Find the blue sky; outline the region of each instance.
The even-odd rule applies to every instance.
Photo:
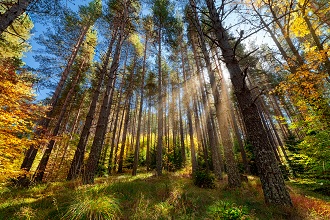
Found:
[[[27,65],[33,68],[37,68],[39,66],[37,62],[35,61],[33,57],[36,53],[37,50],[41,48],[41,46],[36,42],[36,38],[40,35],[45,31],[47,26],[46,26],[42,24],[36,20],[34,20],[32,15],[32,19],[34,23],[34,28],[33,28],[31,37],[29,41],[32,48],[29,52],[25,53],[25,58],[24,56],[23,60],[26,64]],[[257,34],[242,42],[249,46],[249,41],[253,41],[255,43],[259,45],[263,43],[268,43],[266,44],[273,45],[272,41],[264,31],[262,31]],[[79,5],[86,5],[91,0],[83,0],[81,1],[77,0],[73,0],[71,1],[66,1],[66,6],[76,11],[78,10]],[[47,97],[50,91],[49,89],[45,89],[45,90],[36,91],[37,96],[37,100],[41,100]],[[229,26],[229,24],[234,24],[240,21],[237,20],[238,16],[236,15],[232,15],[234,16],[229,16],[226,22]],[[237,26],[237,28],[236,32],[239,33],[240,29],[244,29],[248,28],[245,24],[243,27]],[[145,13],[146,8],[144,8],[142,13],[146,14],[146,11]],[[234,33],[235,35],[235,31],[232,30]]]
[[[27,41],[31,44],[31,49],[27,52],[24,54],[23,61],[26,65],[33,68],[37,68],[39,67],[39,63],[34,60],[33,56],[36,55],[36,51],[42,48],[42,46],[37,43],[36,38],[44,32],[46,31],[47,25],[41,24],[36,18],[35,20],[33,15],[32,14],[31,18],[34,24],[34,26],[31,32],[31,36],[29,40]],[[73,10],[77,12],[79,5],[84,5],[88,3],[90,1],[84,0],[82,1],[76,0],[72,1],[66,1],[66,7],[68,7]],[[41,100],[45,99],[50,91],[49,89],[40,90],[36,89],[37,100]]]

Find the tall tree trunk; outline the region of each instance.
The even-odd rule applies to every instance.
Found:
[[[116,39],[116,35],[114,32],[113,35],[107,51],[103,65],[101,70],[98,75],[98,78],[94,91],[88,114],[87,114],[83,129],[81,133],[80,137],[71,165],[67,176],[67,180],[69,180],[77,178],[80,173],[84,158],[86,145],[87,143],[95,113],[96,113],[96,108],[100,93],[101,93],[101,88],[106,74],[110,59],[113,45]]]
[[[222,174],[219,151],[217,143],[216,136],[214,135],[215,129],[214,123],[212,123],[211,109],[210,107],[209,100],[204,91],[202,91],[202,98],[205,109],[207,127],[210,143],[212,161],[214,172],[218,179],[222,179]],[[198,19],[196,11],[194,11],[193,16],[194,16],[191,20],[197,30],[199,35],[200,43],[201,48],[206,65],[207,70],[209,74],[210,80],[213,83],[212,88],[213,95],[216,93],[214,83],[215,83],[214,74],[212,69],[211,64],[207,50],[205,41]],[[202,76],[201,72],[198,70],[198,78],[201,84],[201,88],[207,89],[205,81]],[[196,53],[197,55],[196,42],[191,31],[192,37],[192,43],[194,54],[194,57]],[[197,8],[191,0],[191,5],[194,10]],[[216,95],[214,98],[215,102],[218,102],[218,98]],[[199,63],[199,62],[195,56],[195,60]],[[213,76],[213,79],[210,78]]]
[[[198,149],[202,149],[205,148],[204,140],[203,140],[204,138],[202,134],[201,124],[200,119],[198,112],[197,103],[195,102],[197,102],[195,98],[193,98],[193,107],[195,123],[195,129],[197,134],[198,144]],[[196,164],[198,168],[198,163],[196,160]]]
[[[162,46],[161,48],[162,40],[162,28],[160,24],[160,26],[158,32],[158,105],[158,131],[157,138],[156,163],[156,167],[157,175],[160,176],[162,175],[162,167],[163,167],[162,163],[163,139],[163,106],[162,81],[162,67],[161,63],[162,55]]]
[[[135,54],[133,62],[133,67],[131,72],[130,73],[128,81],[128,89],[126,93],[126,104],[125,102],[126,110],[124,124],[124,128],[122,140],[122,145],[120,151],[119,159],[118,164],[118,173],[122,173],[123,171],[123,162],[124,154],[126,146],[126,138],[128,131],[128,125],[130,117],[129,118],[130,113],[131,105],[133,94],[133,89],[132,87],[134,72],[136,68],[137,58],[137,54]],[[131,118],[134,119],[134,115],[133,114]],[[126,66],[126,64],[123,65]],[[125,66],[124,69],[126,69]]]
[[[237,187],[241,185],[241,181],[240,176],[237,165],[235,159],[235,157],[233,149],[233,143],[230,131],[230,125],[229,118],[230,114],[229,103],[227,92],[226,82],[225,82],[223,77],[222,76],[221,83],[221,91],[222,99],[220,105],[217,110],[218,123],[219,125],[221,135],[221,139],[224,150],[224,157],[225,159],[228,176],[228,183],[230,187]]]
[[[119,39],[117,43],[112,63],[110,69],[109,74],[109,78],[106,87],[105,95],[102,104],[100,114],[97,125],[93,142],[87,163],[85,172],[83,174],[83,184],[90,184],[94,182],[94,176],[96,172],[97,166],[99,160],[100,154],[102,150],[105,132],[104,131],[107,127],[111,107],[113,92],[117,74],[116,74],[119,64],[120,57],[122,45],[124,39],[123,32],[123,28],[119,34]]]
[[[234,115],[233,106],[233,104],[230,98],[228,91],[229,89],[226,80],[223,75],[219,61],[220,60],[218,55],[219,55],[217,51],[213,49],[215,59],[214,60],[216,64],[216,68],[219,74],[218,76],[221,80],[221,88],[222,102],[226,101],[225,102],[226,114],[228,114],[228,120],[234,132],[234,136],[235,136],[238,143],[242,159],[245,172],[249,174],[250,173],[250,169],[248,163],[246,153],[244,147],[243,141],[241,137],[237,123],[237,121]]]
[[[80,66],[75,78],[67,95],[63,104],[60,114],[58,118],[54,129],[52,133],[52,139],[49,143],[45,151],[36,171],[34,175],[34,180],[37,182],[41,182],[44,175],[49,158],[55,144],[55,139],[53,138],[58,135],[60,128],[61,124],[63,120],[68,106],[73,97],[75,88],[80,78],[82,70],[84,66],[86,61],[85,62],[85,58]]]
[[[274,20],[282,34],[283,37],[291,51],[293,53],[294,59],[290,58],[290,61],[295,63],[300,66],[304,64],[304,62],[303,58],[299,53],[292,40],[290,37],[289,33],[289,29],[290,25],[288,24],[284,24],[284,26],[282,21],[278,18],[275,10],[276,10],[271,2],[268,3],[269,11],[270,11],[272,15]],[[292,5],[289,5],[291,6],[285,8],[289,10],[288,12],[284,12],[287,13],[290,17],[290,15],[292,11]]]
[[[291,64],[292,62],[292,58],[290,58],[290,57],[282,46],[278,39],[277,38],[274,32],[265,21],[261,15],[253,5],[253,6],[255,12],[259,18],[262,24],[266,29],[267,31],[270,35],[275,44],[279,50],[281,54],[288,64]],[[292,73],[296,71],[296,67],[294,67],[291,65],[289,65],[290,70]]]
[[[123,124],[124,125],[122,138],[120,151],[118,163],[118,173],[122,173],[123,171],[123,159],[126,146],[127,133],[128,129],[130,111],[131,103],[131,97],[128,97],[126,104],[125,116]]]
[[[179,91],[178,97],[179,101],[179,122],[180,138],[180,150],[181,154],[180,155],[182,163],[182,167],[184,167],[186,154],[185,153],[185,141],[183,124],[182,111],[182,104],[181,106],[182,101],[181,96]]]
[[[120,88],[119,95],[119,96],[117,100],[116,116],[115,117],[113,133],[110,146],[111,146],[109,159],[108,164],[108,174],[111,174],[113,163],[114,165],[113,161],[115,146],[116,133],[117,133],[118,122],[120,109],[120,104],[122,97],[122,93]],[[123,86],[123,83],[122,84]],[[116,157],[116,154],[115,155]]]
[[[114,165],[112,169],[114,173],[115,172],[117,164],[119,160],[118,150],[121,136],[122,130],[122,128],[124,124],[124,119],[125,121],[124,117],[127,115],[125,115],[126,109],[125,107],[126,103],[125,101],[124,105],[123,112],[120,120],[118,134],[116,138],[116,143],[114,156],[115,160],[114,161]]]
[[[151,159],[150,156],[151,135],[152,135],[151,132],[151,124],[150,120],[151,114],[151,97],[149,97],[148,102],[149,108],[148,106],[147,127],[147,142],[146,159],[146,168],[148,172],[150,168]]]
[[[251,90],[247,87],[244,74],[240,69],[238,61],[235,56],[234,51],[229,42],[228,35],[221,22],[213,0],[205,0],[206,2],[212,24],[218,43],[223,55],[223,59],[229,72],[234,89],[243,117],[249,140],[253,146],[253,151],[256,158],[256,162],[264,193],[266,203],[292,206],[291,198],[285,186],[284,180],[281,171],[275,158],[275,156],[267,140],[265,140],[266,132],[263,128],[262,122],[259,116],[257,106],[252,97]]]
[[[40,120],[39,124],[42,128],[37,129],[35,135],[39,136],[45,133],[53,116],[54,111],[57,106],[58,101],[61,92],[69,74],[72,66],[84,39],[85,36],[89,28],[89,26],[83,26],[80,34],[76,43],[74,47],[67,63],[66,67],[62,73],[61,78],[50,101],[50,108],[51,108],[47,113],[45,118]],[[39,147],[34,146],[30,146],[30,147],[25,154],[25,155],[21,168],[22,169],[26,171],[30,171],[31,168],[37,153]]]
[[[144,98],[144,82],[146,70],[146,61],[147,55],[148,37],[148,33],[146,36],[144,48],[144,53],[143,60],[141,84],[140,93],[140,103],[138,117],[138,121],[136,139],[136,144],[134,154],[134,158],[132,175],[135,176],[137,173],[137,168],[139,159],[140,139],[141,127],[142,113]]]
[[[192,111],[190,106],[191,98],[189,97],[187,83],[187,75],[188,75],[186,71],[184,59],[184,55],[186,55],[183,51],[183,46],[181,42],[180,47],[181,57],[182,69],[184,81],[184,89],[183,93],[185,98],[186,96],[185,100],[187,100],[186,106],[187,112],[188,128],[190,139],[191,160],[192,164],[192,174],[194,175],[197,169],[196,150],[195,151],[194,137],[193,126],[192,115]],[[188,72],[190,68],[191,67],[188,67]],[[189,66],[189,61],[188,64]]]
[[[87,91],[87,89],[84,93],[78,108],[78,112],[77,113],[73,124],[70,132],[69,139],[70,140],[67,140],[65,144],[63,153],[59,164],[57,170],[60,170],[64,161],[64,160],[66,157],[67,153],[69,149],[69,146],[71,139],[72,141],[73,135],[76,131],[77,126],[78,122],[81,112]],[[55,177],[55,179],[57,178],[58,174],[58,172]]]

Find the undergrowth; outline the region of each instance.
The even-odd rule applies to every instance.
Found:
[[[149,173],[143,173],[133,177],[127,174],[111,176],[106,178],[97,178],[95,184],[85,186],[79,181],[49,183],[35,186],[25,189],[5,187],[0,187],[0,219],[34,219],[38,220],[49,219],[139,219],[143,220],[162,219],[274,219],[330,219],[330,207],[329,202],[309,196],[304,195],[299,192],[297,187],[291,184],[290,188],[291,195],[295,208],[282,208],[269,206],[264,203],[260,181],[253,176],[249,176],[249,181],[239,188],[233,189],[227,187],[226,180],[220,181],[214,181],[214,188],[201,188],[194,185],[192,177],[186,172],[168,173],[158,178]]]

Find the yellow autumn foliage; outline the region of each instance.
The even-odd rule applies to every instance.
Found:
[[[37,140],[33,137],[33,132],[36,127],[36,120],[43,114],[43,107],[34,103],[33,82],[34,77],[21,67],[22,63],[21,58],[24,52],[29,49],[29,45],[26,43],[31,29],[34,26],[28,16],[23,15],[13,22],[13,25],[6,30],[1,36],[0,47],[0,182],[9,177],[16,176],[20,171],[20,165],[21,161],[24,156],[24,150]]]
[[[33,131],[36,127],[35,122],[43,112],[43,107],[33,103],[34,98],[32,84],[28,79],[29,75],[24,73],[18,74],[15,71],[15,67],[10,60],[1,60],[0,65],[0,146],[0,181],[19,172],[19,166],[24,154],[24,150],[36,141],[33,136]]]
[[[304,37],[310,33],[310,31],[307,26],[303,18],[297,13],[293,13],[293,14],[290,27],[291,32],[295,34],[296,37]]]

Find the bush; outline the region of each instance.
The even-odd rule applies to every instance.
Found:
[[[247,215],[248,213],[245,207],[236,207],[235,204],[231,204],[227,202],[221,201],[217,201],[214,205],[210,206],[208,210],[208,213],[212,219],[234,220],[247,219]]]
[[[96,176],[99,177],[107,177],[108,175],[108,171],[107,167],[103,164],[98,164],[96,172]]]
[[[197,170],[194,176],[194,184],[199,187],[204,188],[215,188],[215,182],[214,184],[215,179],[214,175],[213,175],[209,172],[205,170]]]

